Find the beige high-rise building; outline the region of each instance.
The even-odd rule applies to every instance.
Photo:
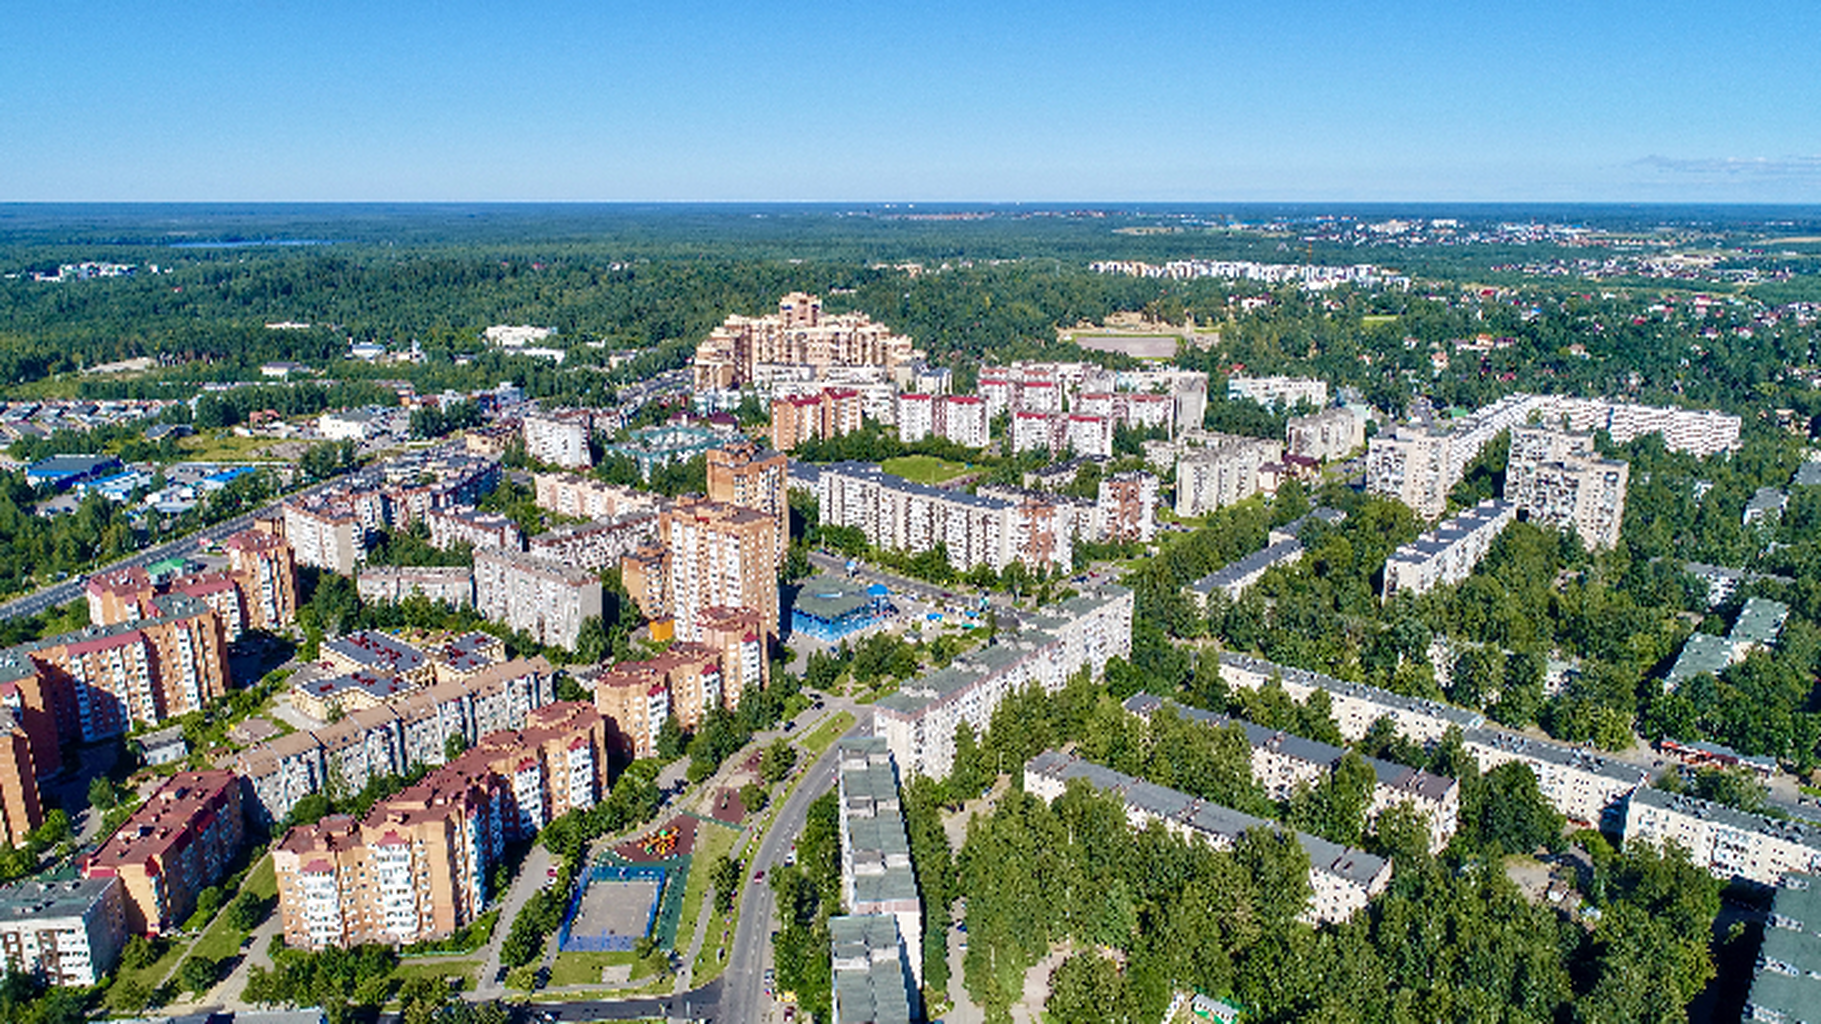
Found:
[[[584,702],[554,703],[528,713],[523,730],[495,732],[412,787],[374,806],[361,822],[343,814],[290,830],[274,849],[280,912],[287,944],[309,950],[374,942],[403,944],[446,937],[477,918],[492,897],[491,879],[508,839],[527,837],[567,811],[591,807],[606,792],[605,724],[600,714]]]
[[[767,640],[761,614],[753,608],[716,607],[705,610],[701,622],[701,644],[720,652],[722,671],[722,698],[728,708],[737,708],[744,694],[749,690],[762,691],[770,684],[770,666]]]
[[[13,710],[0,705],[0,840],[16,847],[24,847],[27,834],[43,823],[43,811],[29,736]]]
[[[761,448],[750,442],[708,451],[707,456],[707,491],[711,500],[758,511],[774,517],[776,521],[776,552],[780,566],[789,543],[788,460],[782,453]]]
[[[766,638],[778,634],[777,517],[755,510],[703,499],[685,499],[660,514],[659,544],[663,551],[669,616],[674,619],[677,639],[700,640],[702,619],[707,610],[716,607],[745,607],[758,611]],[[644,608],[649,599],[634,592]]]
[[[801,443],[812,439],[838,437],[859,430],[863,421],[863,406],[858,392],[844,389],[830,389],[807,395],[774,399],[771,405],[771,442],[773,447],[782,452],[792,451]]]
[[[124,888],[127,929],[130,933],[158,935],[180,925],[193,913],[199,893],[224,877],[245,840],[240,777],[229,771],[183,771],[169,778],[96,853],[85,860],[81,870],[86,878],[118,877]]]
[[[878,366],[892,372],[921,355],[911,341],[860,313],[824,315],[820,298],[795,292],[781,298],[777,314],[758,317],[731,316],[700,343],[693,360],[694,386],[699,391],[734,389],[757,381],[766,365],[808,366],[820,371],[830,367]]]
[[[665,721],[674,717],[682,730],[695,730],[711,709],[726,706],[721,651],[704,644],[678,643],[653,658],[635,662],[623,662],[580,674],[584,684],[593,689],[596,709],[607,719],[608,747],[616,757],[626,760],[655,755],[658,735]]]
[[[1566,432],[1543,427],[1513,426],[1504,495],[1527,520],[1559,529],[1572,525],[1583,545],[1590,550],[1614,548],[1618,543],[1629,476],[1629,463],[1598,457],[1591,434]]]

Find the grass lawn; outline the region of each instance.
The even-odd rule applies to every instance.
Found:
[[[553,986],[600,984],[604,967],[619,965],[636,965],[636,957],[632,951],[607,952],[571,951],[558,953],[553,966],[549,984]]]
[[[1362,324],[1369,325],[1391,323],[1395,322],[1399,319],[1398,315],[1392,314],[1390,315],[1368,315],[1362,317]]]
[[[849,712],[843,711],[837,713],[801,739],[800,744],[808,753],[808,759],[812,761],[823,753],[843,734],[855,724],[855,717]]]
[[[928,455],[909,455],[886,460],[880,465],[884,471],[916,482],[933,485],[946,481],[969,471],[969,466]]]
[[[474,989],[481,962],[471,960],[430,960],[412,961],[408,960],[398,964],[391,975],[401,983],[413,977],[427,977],[435,979],[461,977],[461,990],[466,991]]]
[[[701,821],[697,827],[697,843],[692,853],[691,869],[686,884],[674,949],[686,953],[692,940],[702,904],[710,888],[710,876],[715,862],[733,849],[741,834],[737,830]]]
[[[192,951],[192,955],[200,955],[219,961],[236,955],[248,934],[231,926],[224,908],[215,917]],[[273,861],[269,853],[248,872],[243,888],[265,900],[273,900],[277,893]]]
[[[177,445],[187,458],[197,461],[251,461],[272,458],[266,450],[280,440],[264,437],[239,437],[226,430],[214,432],[206,432],[179,439]]]

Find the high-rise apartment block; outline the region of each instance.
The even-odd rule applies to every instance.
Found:
[[[91,623],[110,625],[151,617],[154,598],[166,595],[186,595],[208,604],[217,614],[227,640],[236,640],[247,630],[273,630],[288,626],[296,619],[296,563],[290,546],[284,539],[260,530],[248,530],[228,537],[221,543],[230,560],[226,568],[153,581],[144,569],[136,566],[92,577],[85,588]]]
[[[1185,518],[1199,517],[1246,499],[1259,491],[1262,469],[1281,458],[1281,446],[1272,441],[1231,435],[1214,435],[1211,444],[1186,449],[1176,463],[1176,515]]]
[[[634,553],[622,562],[622,580],[647,617],[674,619],[676,638],[699,641],[705,612],[715,607],[745,607],[759,612],[765,637],[778,635],[777,517],[749,508],[703,499],[683,499],[660,514],[657,549]]]
[[[1419,595],[1437,587],[1462,582],[1489,552],[1493,542],[1515,518],[1515,508],[1508,500],[1488,499],[1448,520],[1394,551],[1384,566],[1382,596],[1385,601],[1402,592]]]
[[[899,936],[907,948],[921,949],[923,929],[922,903],[911,855],[896,769],[889,746],[876,736],[842,740],[837,751],[837,783],[841,864],[842,904],[852,916],[882,915],[895,922]],[[916,988],[921,986],[921,956],[912,958],[911,969]]]
[[[1305,416],[1290,417],[1286,426],[1286,449],[1291,454],[1323,462],[1345,456],[1366,444],[1365,421],[1350,409],[1335,407]]]
[[[674,644],[658,656],[640,661],[619,663],[577,673],[584,685],[593,689],[596,709],[608,720],[608,748],[623,761],[655,755],[658,736],[665,721],[674,717],[682,730],[694,730],[711,709],[725,706],[721,650],[702,644],[684,642]]]
[[[731,316],[699,344],[693,362],[694,387],[698,392],[738,388],[759,381],[770,366],[800,366],[823,372],[832,367],[880,366],[891,372],[921,356],[910,340],[860,314],[824,314],[820,298],[802,293],[792,293],[781,298],[777,315],[757,317]]]
[[[652,512],[633,512],[610,519],[597,519],[586,523],[561,525],[530,539],[529,550],[532,555],[595,573],[610,566],[617,566],[625,556],[655,541],[658,533],[658,515]]]
[[[821,524],[860,528],[873,545],[917,554],[943,546],[951,565],[964,572],[984,564],[999,572],[1016,560],[1033,569],[1072,569],[1072,531],[1067,503],[1042,496],[1013,498],[934,487],[888,474],[875,464],[842,462],[818,466],[792,464],[792,486],[817,494]]]
[[[44,882],[26,881],[0,888],[0,966],[9,972],[39,976],[52,985],[79,987],[98,984],[115,967],[128,936],[122,885],[115,877]]]
[[[770,685],[770,663],[767,636],[761,612],[749,607],[710,607],[703,612],[700,622],[700,643],[721,653],[722,697],[726,708],[736,708],[747,691],[762,691]]]
[[[586,570],[531,554],[491,548],[474,552],[475,603],[482,616],[533,636],[539,643],[573,648],[584,620],[602,615],[602,588],[598,576]]]
[[[758,511],[774,518],[776,530],[775,550],[780,565],[789,545],[788,459],[779,452],[766,450],[750,443],[741,443],[707,452],[707,489],[710,500]]]
[[[124,890],[127,929],[132,933],[158,935],[182,924],[194,910],[198,894],[224,877],[245,840],[241,779],[231,771],[183,771],[169,778],[99,850],[85,859],[81,869],[85,878],[119,878]]]
[[[79,632],[37,641],[0,652],[0,705],[14,710],[30,739],[36,770],[49,775],[61,769],[60,742],[93,742],[123,734],[134,721],[155,724],[174,716],[202,708],[225,692],[228,679],[225,639],[219,617],[207,603],[180,593],[153,598],[146,617],[134,621],[87,627]]]
[[[1155,518],[1159,479],[1150,473],[1131,471],[1106,476],[1100,481],[1094,515],[1098,523],[1094,533],[1103,541],[1148,542],[1154,538],[1156,527]]]
[[[350,509],[322,502],[300,503],[287,501],[283,510],[285,538],[293,548],[298,564],[325,569],[350,576],[358,564],[365,560],[368,528]]]
[[[1598,457],[1591,435],[1530,426],[1512,427],[1504,496],[1529,521],[1559,529],[1573,527],[1582,544],[1590,550],[1611,549],[1618,544],[1629,476],[1628,463]]]
[[[359,569],[357,580],[357,592],[363,603],[403,602],[417,595],[435,603],[445,603],[457,608],[473,606],[473,569],[461,566],[366,566]]]
[[[1030,411],[1019,411],[1012,414],[1011,431],[1014,452],[1045,450],[1057,456],[1065,450],[1077,456],[1106,458],[1112,455],[1114,420],[1104,416]]]
[[[592,414],[586,409],[527,411],[522,422],[527,457],[536,461],[565,468],[587,468],[593,465],[590,443],[593,426]]]
[[[24,847],[28,833],[43,823],[43,810],[30,737],[13,709],[0,705],[0,841],[15,847]]]
[[[806,440],[839,437],[860,429],[863,418],[863,409],[859,392],[843,389],[828,389],[805,395],[773,399],[771,406],[771,446],[781,452],[790,452]]]

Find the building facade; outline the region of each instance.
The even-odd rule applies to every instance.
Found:
[[[7,971],[41,975],[49,984],[64,986],[89,986],[99,983],[116,966],[128,935],[120,880],[110,877],[49,882],[27,881],[0,888],[0,963]]]
[[[592,414],[584,408],[548,411],[528,411],[523,418],[523,433],[527,456],[535,461],[568,469],[588,468],[594,465],[590,445],[593,426]]]
[[[599,578],[589,571],[532,554],[490,548],[474,552],[475,606],[483,617],[525,632],[541,643],[573,649],[584,620],[602,615],[602,588]]]
[[[1494,541],[1515,518],[1516,508],[1508,501],[1489,499],[1454,517],[1399,548],[1387,559],[1383,575],[1382,598],[1388,601],[1401,592],[1419,595],[1439,586],[1456,584],[1466,579],[1489,551]]]
[[[181,925],[195,909],[198,894],[225,876],[245,841],[241,780],[230,771],[182,771],[168,779],[99,850],[81,864],[84,878],[116,878],[122,886],[127,930],[134,934],[159,935]]]

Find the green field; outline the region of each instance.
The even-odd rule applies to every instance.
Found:
[[[710,889],[709,878],[716,859],[733,851],[740,834],[736,829],[703,821],[697,825],[696,845],[692,853],[691,869],[686,884],[674,949],[680,953],[686,952],[693,938],[702,904]]]
[[[632,951],[612,952],[578,951],[558,952],[549,981],[551,986],[584,985],[600,985],[603,968],[613,965],[636,965],[637,958]]]
[[[917,482],[927,484],[938,484],[968,472],[970,467],[933,456],[923,455],[911,455],[885,460],[880,467],[887,472]]]
[[[807,760],[813,760],[818,757],[843,734],[855,724],[855,718],[850,712],[842,711],[832,716],[811,732],[800,739],[800,744],[808,753]]]

